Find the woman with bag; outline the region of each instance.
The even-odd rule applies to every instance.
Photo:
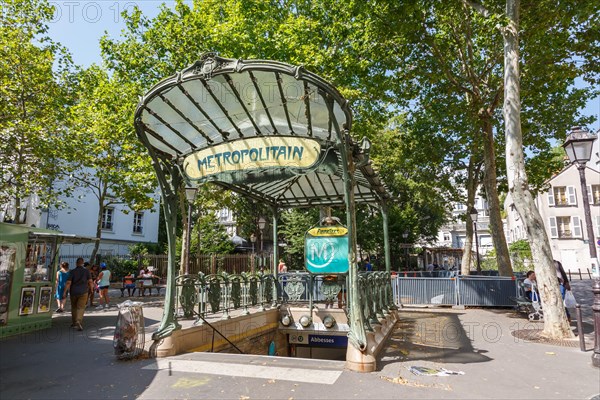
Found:
[[[569,297],[574,297],[571,291],[571,287],[566,273],[563,267],[561,262],[554,260],[554,263],[556,270],[557,277],[559,282],[561,295],[565,304],[565,310],[569,323],[571,322],[571,318],[565,300],[566,293],[569,292]]]

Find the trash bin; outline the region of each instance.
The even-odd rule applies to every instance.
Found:
[[[143,353],[145,342],[145,332],[142,302],[133,302],[128,300],[118,305],[119,311],[117,319],[113,341],[113,345],[116,357],[120,359],[130,359],[138,356]]]

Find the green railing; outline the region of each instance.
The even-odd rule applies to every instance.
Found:
[[[195,319],[199,321],[209,316],[221,315],[221,319],[228,319],[233,311],[239,311],[239,315],[248,315],[251,307],[256,307],[260,310],[280,304],[309,304],[324,303],[326,307],[335,307],[348,309],[348,284],[346,275],[315,275],[302,272],[278,274],[276,278],[271,274],[253,273],[230,274],[224,272],[206,275],[202,273],[177,276],[176,281],[176,319]],[[358,291],[366,329],[372,331],[374,325],[379,323],[379,319],[385,318],[394,308],[391,279],[386,272],[360,272],[358,278]]]
[[[230,319],[230,313],[235,310],[240,310],[242,315],[248,315],[250,307],[257,307],[261,310],[276,305],[274,294],[275,279],[273,275],[260,273],[253,274],[249,273],[234,274],[222,273],[206,275],[202,273],[197,274],[181,275],[176,278],[176,297],[175,318],[180,319],[187,319],[196,318],[197,322],[210,315],[214,316],[220,314],[222,319]]]

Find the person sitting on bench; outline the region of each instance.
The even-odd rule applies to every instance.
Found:
[[[123,279],[123,285],[125,289],[126,287],[128,294],[128,296],[131,296],[131,290],[133,289],[135,295],[135,289],[136,287],[134,281],[134,277],[132,273],[128,271],[128,273]]]
[[[536,288],[536,277],[534,271],[527,271],[526,278],[523,283],[525,292],[525,297],[532,301],[539,301],[539,294]]]
[[[144,273],[137,279],[142,279],[140,288],[138,289],[142,291],[142,296],[146,296],[145,295],[146,288],[148,288],[151,296],[151,287],[153,284],[153,274],[148,268],[144,268]]]

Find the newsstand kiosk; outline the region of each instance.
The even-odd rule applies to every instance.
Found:
[[[55,304],[53,295],[58,261],[58,248],[61,243],[75,239],[75,235],[66,235],[55,231],[5,223],[0,223],[0,337],[4,337],[51,327],[52,315],[52,308]]]

